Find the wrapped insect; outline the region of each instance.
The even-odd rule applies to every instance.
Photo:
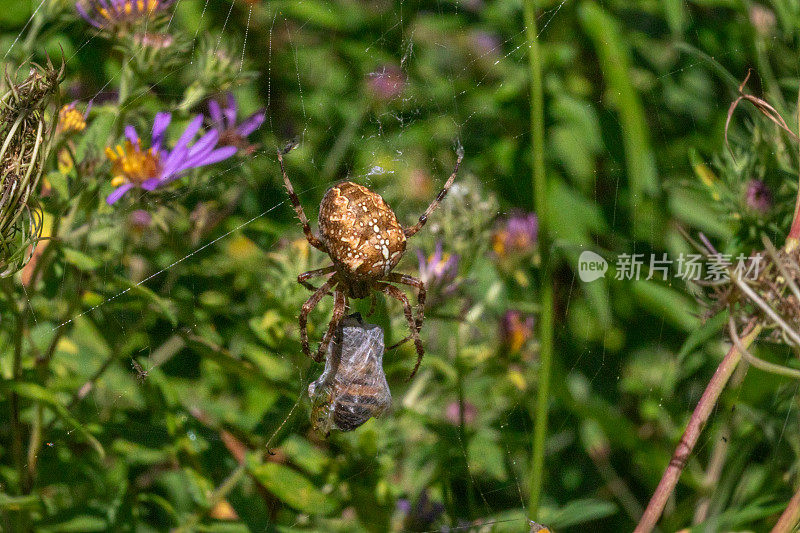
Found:
[[[330,345],[324,371],[318,379],[310,384],[308,390],[312,403],[312,422],[315,430],[327,436],[332,429],[351,431],[359,427],[372,417],[378,417],[391,406],[391,394],[382,367],[382,360],[385,347],[383,330],[376,325],[364,323],[358,312],[342,320]]]

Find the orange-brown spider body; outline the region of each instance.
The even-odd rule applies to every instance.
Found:
[[[338,325],[347,311],[349,298],[361,299],[379,292],[400,302],[411,333],[405,340],[413,339],[417,354],[417,362],[410,376],[415,375],[423,356],[424,350],[419,334],[424,318],[426,291],[423,281],[411,276],[392,272],[404,254],[407,240],[423,228],[432,212],[437,208],[454,182],[464,154],[460,144],[457,150],[457,160],[454,170],[439,193],[414,225],[403,228],[392,210],[380,195],[364,187],[348,181],[340,183],[328,190],[321,201],[319,217],[320,236],[315,235],[284,168],[283,158],[296,145],[292,143],[277,151],[285,186],[306,238],[312,246],[329,255],[333,265],[303,273],[298,276],[298,282],[314,292],[302,307],[298,320],[303,353],[321,362]],[[308,345],[307,316],[324,296],[333,294],[334,300],[333,316],[316,353],[313,357]],[[417,288],[417,312],[415,318],[408,297],[393,283]],[[324,276],[328,277],[320,287],[315,287],[307,280]]]
[[[321,201],[319,218],[320,234],[337,271],[346,278],[351,289],[349,297],[362,298],[369,296],[369,282],[386,276],[398,263],[406,250],[406,236],[393,211],[380,195],[360,185],[350,182],[343,182],[329,189]]]

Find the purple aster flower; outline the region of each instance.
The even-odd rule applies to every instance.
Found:
[[[249,153],[255,148],[247,142],[247,137],[262,125],[265,119],[266,110],[262,109],[252,114],[239,124],[236,123],[238,106],[233,94],[229,92],[226,96],[226,107],[222,108],[217,100],[210,100],[209,105],[209,110],[212,121],[212,127],[219,132],[219,145],[224,146],[234,146]]]
[[[492,247],[496,255],[502,258],[512,254],[523,254],[531,252],[537,240],[538,234],[538,221],[537,216],[533,213],[526,214],[517,214],[508,219],[505,224],[495,231],[492,237]]]
[[[431,305],[453,294],[460,286],[456,279],[458,273],[459,255],[443,254],[442,242],[437,242],[435,252],[430,256],[426,258],[420,249],[416,251],[419,263],[420,278],[425,285],[429,298],[427,302]]]
[[[763,181],[753,179],[748,182],[745,197],[747,207],[751,210],[760,214],[765,214],[773,207],[773,196],[771,191]]]
[[[131,25],[155,15],[169,7],[176,0],[76,0],[75,7],[78,12],[88,23],[97,28],[101,29]]]
[[[167,184],[179,178],[188,170],[216,163],[230,157],[236,153],[236,148],[231,146],[218,148],[219,132],[213,129],[201,136],[197,141],[190,145],[200,129],[204,115],[196,115],[170,151],[164,147],[164,136],[172,117],[170,113],[157,113],[153,126],[151,146],[146,150],[142,148],[140,139],[135,129],[129,125],[125,128],[126,142],[113,148],[106,148],[106,155],[111,162],[114,174],[112,185],[117,188],[106,198],[107,204],[113,204],[132,188],[139,188],[150,191]]]

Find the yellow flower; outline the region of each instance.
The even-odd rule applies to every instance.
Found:
[[[140,140],[136,139],[135,144],[128,140],[123,144],[119,144],[114,148],[106,147],[105,152],[106,156],[112,163],[112,186],[117,187],[126,183],[132,183],[140,187],[146,181],[158,176],[160,162],[159,155],[153,148],[142,150]]]
[[[68,150],[67,149],[63,149],[58,152],[57,161],[58,169],[60,173],[65,175],[69,174],[74,167],[74,162]]]
[[[714,173],[709,167],[702,163],[699,163],[693,166],[696,175],[709,190],[714,200],[719,201],[720,199],[720,195],[717,189],[717,184],[718,179]]]
[[[72,103],[64,105],[59,112],[59,119],[57,129],[61,132],[66,133],[73,132],[82,132],[86,127],[85,116],[76,109],[76,102],[72,102]]]

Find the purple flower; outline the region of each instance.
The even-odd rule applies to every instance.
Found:
[[[496,230],[492,238],[492,247],[496,255],[502,258],[514,254],[523,254],[531,252],[537,240],[538,232],[538,217],[533,213],[526,214],[517,214],[508,219],[505,224]]]
[[[504,345],[512,352],[517,352],[524,347],[533,334],[534,320],[532,316],[525,316],[520,311],[514,310],[509,310],[504,315],[500,324],[500,337]]]
[[[102,29],[114,26],[121,26],[130,25],[153,16],[169,7],[176,0],[77,0],[75,4],[76,9],[81,16],[94,27]]]
[[[459,402],[453,401],[447,405],[445,412],[445,417],[452,425],[460,425],[461,411]],[[466,425],[470,425],[475,422],[477,415],[477,409],[475,405],[470,402],[464,402],[464,407],[463,411],[464,421]]]
[[[141,209],[137,209],[132,212],[129,216],[129,223],[132,229],[139,231],[146,229],[151,224],[152,220],[152,215],[147,211]]]
[[[428,489],[423,489],[413,507],[410,507],[407,500],[400,500],[404,502],[402,505],[398,501],[398,508],[405,516],[403,530],[412,531],[422,531],[430,529],[432,524],[441,517],[444,511],[444,506],[439,502],[431,502]]]
[[[168,48],[174,43],[174,37],[167,33],[142,33],[134,36],[135,43],[140,46],[158,50]]]
[[[405,76],[401,69],[394,65],[387,65],[369,74],[368,87],[374,98],[380,101],[390,101],[402,94],[406,81]]]
[[[444,254],[442,248],[442,243],[437,241],[435,251],[431,256],[426,258],[421,250],[417,250],[417,254],[419,265],[420,278],[424,283],[428,293],[429,298],[428,302],[431,304],[449,296],[458,289],[459,283],[455,281],[458,273],[459,255],[454,255]]]
[[[171,150],[164,148],[164,136],[172,117],[170,113],[157,113],[153,126],[151,146],[146,150],[142,148],[140,139],[135,129],[129,125],[125,127],[126,142],[113,148],[106,148],[106,155],[112,163],[113,178],[111,184],[117,188],[106,198],[107,204],[113,204],[132,188],[139,188],[150,191],[167,184],[181,177],[186,171],[219,162],[230,157],[238,150],[232,146],[216,148],[219,137],[218,130],[212,130],[204,134],[190,146],[190,142],[195,138],[203,121],[203,114],[194,117]]]
[[[237,104],[233,94],[229,92],[226,96],[227,104],[223,109],[216,100],[209,101],[209,110],[212,121],[212,127],[219,132],[219,145],[224,146],[234,146],[250,153],[254,147],[248,143],[246,138],[262,125],[265,119],[266,110],[262,109],[252,114],[237,125],[236,121],[237,115]]]
[[[483,31],[475,31],[470,38],[470,42],[474,50],[479,56],[498,55],[501,50],[502,44],[499,38],[495,35],[491,33]]]
[[[748,182],[746,192],[746,204],[749,209],[760,214],[765,214],[773,207],[773,196],[770,190],[763,181],[753,179]]]
[[[411,505],[410,501],[406,498],[398,499],[396,506],[398,511],[404,514],[409,513],[411,509]]]

